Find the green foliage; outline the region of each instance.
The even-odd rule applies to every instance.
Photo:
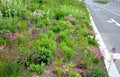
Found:
[[[29,22],[25,21],[22,20],[17,23],[18,28],[21,32],[25,32],[26,30],[27,25],[28,27],[28,23]]]
[[[51,26],[50,25],[50,30],[54,31],[56,33],[60,33],[58,32],[62,31],[70,29],[73,29],[74,26],[69,23],[66,22],[62,20],[58,20],[57,23],[57,25]]]
[[[74,71],[71,71],[69,75],[69,77],[82,77],[80,74]]]
[[[102,69],[103,68],[94,67],[89,69],[93,70],[92,71],[92,77],[104,77],[104,73]]]
[[[5,34],[3,30],[1,30],[0,33],[0,44],[6,44],[6,45],[10,43],[9,40],[9,38],[6,38]]]
[[[22,69],[21,65],[17,64],[18,63],[8,62],[3,62],[1,63],[0,64],[0,77],[17,77],[21,74],[22,70]]]
[[[42,47],[43,48],[40,47],[38,48],[37,49],[33,51],[34,52],[30,54],[27,59],[27,62],[26,62],[28,66],[31,64],[43,64],[41,63],[49,64],[52,58],[52,52],[51,51],[47,49]]]
[[[57,72],[58,77],[61,77],[63,72],[62,69],[63,68],[58,67],[55,69]]]
[[[53,31],[49,31],[48,34],[48,38],[55,39],[55,33]]]
[[[87,36],[86,29],[85,28],[81,28],[77,27],[76,35],[77,34],[79,34],[83,36]]]
[[[7,18],[3,19],[5,18],[1,19],[0,20],[1,24],[0,22],[0,30],[6,30],[10,32],[15,32],[17,29],[17,25],[16,24],[17,18],[9,18],[11,19]]]
[[[94,58],[93,61],[93,63],[98,64],[99,63],[99,59],[98,58]]]
[[[83,59],[84,63],[88,66],[93,64],[94,55],[90,52],[86,50],[85,49]]]
[[[55,19],[58,20],[64,17],[65,16],[67,15],[62,11],[57,11],[55,15]]]
[[[0,7],[1,13],[2,11],[2,16],[5,17],[11,17],[20,16],[22,11],[24,9],[23,5],[22,7],[20,3],[19,5],[19,2],[12,0],[8,1],[10,0],[2,0]],[[20,8],[20,6],[21,6],[21,7]]]
[[[96,46],[98,46],[97,40],[96,42],[94,39],[88,39],[88,43],[91,45]]]
[[[17,25],[16,24],[17,18],[13,18],[9,19],[10,18],[6,18],[4,19],[0,19],[0,30],[7,30],[11,32],[15,32],[17,29]]]
[[[37,3],[34,3],[30,4],[28,7],[27,5],[28,10],[32,11],[33,13],[34,11],[39,9],[39,5]]]
[[[60,45],[63,51],[62,51],[64,54],[65,59],[67,59],[67,60],[72,58],[73,57],[75,53],[71,48],[66,45],[66,43],[62,42],[61,41]]]
[[[46,48],[47,49],[52,51],[50,52],[54,52],[54,51],[56,48],[56,44],[54,40],[55,39],[49,38],[51,36],[46,35],[48,34],[43,33],[42,32],[38,38],[40,39],[40,43],[39,46],[42,47]]]
[[[41,64],[35,64],[37,65],[33,64],[30,64],[30,66],[28,68],[29,71],[32,72],[36,72],[40,74],[42,74],[43,73],[45,68],[45,64],[43,63]]]

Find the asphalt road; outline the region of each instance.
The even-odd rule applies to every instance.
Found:
[[[120,74],[120,2],[117,2],[111,1],[107,4],[100,4],[96,3],[91,0],[85,0],[86,3],[90,11],[96,26],[101,35],[104,42],[110,53],[111,55],[111,50],[112,48],[116,48],[117,51],[116,52],[117,56],[114,58],[116,59],[115,64]]]

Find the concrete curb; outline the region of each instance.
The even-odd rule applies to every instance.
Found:
[[[104,57],[105,58],[104,61],[105,64],[109,77],[120,77],[120,75],[116,67],[110,54],[107,48],[104,43],[102,38],[97,28],[91,15],[91,13],[90,15],[91,25],[92,25],[94,30],[96,33],[96,39],[100,46],[100,48],[99,46],[100,50],[104,50],[104,54],[105,52]],[[89,12],[90,13],[90,12],[88,8],[87,8]]]

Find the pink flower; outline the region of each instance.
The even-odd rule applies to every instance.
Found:
[[[15,34],[10,33],[9,36],[10,34],[10,39],[15,39],[19,37],[17,36],[19,35]]]
[[[92,51],[93,49],[93,48],[89,46],[88,45],[87,50]]]
[[[72,16],[66,16],[65,18],[71,21],[71,22],[75,22],[76,20],[77,19],[70,17]]]
[[[75,22],[77,20],[74,18],[70,18],[69,19],[71,22]]]
[[[92,74],[92,72],[93,71],[89,70],[88,69],[87,74]]]
[[[88,30],[87,33],[94,34],[98,34],[93,30]]]
[[[25,62],[25,57],[22,57],[21,60],[21,62]]]
[[[77,69],[77,71],[79,74],[83,74],[83,71],[81,69]]]
[[[99,58],[103,57],[102,56],[101,52],[99,50],[97,53],[96,51],[96,56]]]
[[[105,54],[104,50],[100,50],[101,55],[105,55]]]

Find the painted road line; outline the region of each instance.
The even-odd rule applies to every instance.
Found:
[[[114,24],[120,27],[120,23],[119,23],[115,20],[111,18],[111,19],[106,22],[112,23],[116,23]]]
[[[113,55],[113,59],[120,59],[120,53],[114,53]]]
[[[97,8],[96,10],[100,12],[101,10]]]

